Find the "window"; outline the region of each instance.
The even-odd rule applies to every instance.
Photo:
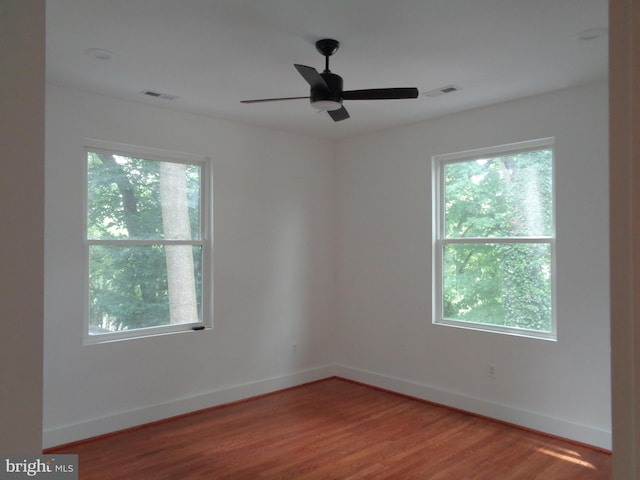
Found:
[[[453,326],[550,339],[556,338],[554,303],[554,264],[555,246],[554,237],[553,138],[532,141],[472,151],[437,156],[433,157],[434,201],[434,323]]]
[[[211,327],[211,228],[209,163],[206,159],[187,155],[97,141],[91,141],[86,149],[86,225],[87,293],[88,302],[85,341],[91,343]]]

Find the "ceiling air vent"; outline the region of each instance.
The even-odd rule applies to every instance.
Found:
[[[452,93],[461,90],[461,88],[457,86],[452,85],[448,85],[434,90],[429,91],[424,93],[425,96],[430,98],[437,97],[443,95]]]
[[[163,99],[164,100],[174,100],[178,98],[177,96],[164,93],[162,93],[150,90],[145,90],[139,93],[150,97]]]

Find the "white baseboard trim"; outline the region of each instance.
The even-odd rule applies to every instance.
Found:
[[[43,434],[43,448],[49,448],[74,442],[169,418],[261,395],[334,376],[333,366],[326,366],[318,368],[281,376],[259,380],[238,385],[224,387],[204,393],[138,409],[116,413],[103,417],[59,427],[44,429]]]
[[[405,379],[393,377],[345,366],[334,366],[334,375],[350,380],[450,407],[549,434],[607,450],[612,450],[612,431],[607,431],[530,411],[511,406],[471,397],[455,392],[432,387]]]
[[[115,413],[107,416],[59,427],[44,429],[43,434],[43,448],[49,448],[82,440],[204,409],[226,404],[326,378],[336,376],[428,401],[484,416],[552,435],[572,440],[607,450],[612,449],[612,436],[611,432],[503,404],[499,404],[485,400],[399,378],[346,366],[328,366],[221,388],[204,393],[138,409]]]

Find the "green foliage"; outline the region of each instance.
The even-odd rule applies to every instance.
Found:
[[[160,193],[160,162],[96,152],[88,152],[87,238],[94,241],[89,247],[89,333],[101,333],[166,325],[170,324],[167,269],[165,247],[153,242],[163,239],[162,207]],[[200,205],[200,168],[195,165],[187,165],[189,216],[194,239],[199,237]],[[201,247],[194,247],[194,260],[198,299],[200,306],[202,288]],[[135,244],[136,240],[144,240],[145,244]]]
[[[551,328],[551,257],[550,244],[546,241],[536,241],[534,237],[549,237],[552,233],[552,151],[547,149],[487,159],[465,161],[445,164],[445,238],[443,256],[443,272],[444,276],[443,301],[445,318],[549,332]]]
[[[169,324],[169,315],[167,299],[167,276],[163,248],[157,245],[147,246],[109,246],[95,245],[90,247],[90,326],[115,331]]]

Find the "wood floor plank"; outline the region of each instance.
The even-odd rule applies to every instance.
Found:
[[[55,449],[49,449],[48,453],[74,453],[79,455],[80,480],[126,479],[143,480],[211,479],[220,480],[292,479],[305,480],[414,479],[451,480],[602,480],[611,478],[611,457],[608,453],[376,389],[341,379],[333,378],[250,400]]]

